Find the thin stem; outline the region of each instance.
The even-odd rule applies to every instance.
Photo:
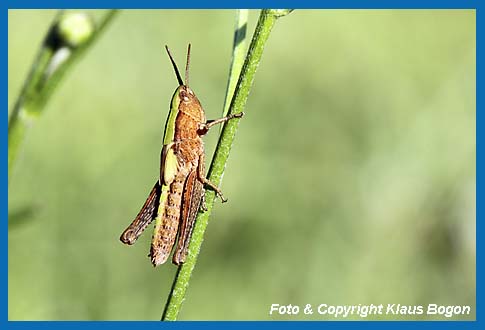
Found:
[[[289,10],[262,10],[240,75],[236,87],[235,92],[230,105],[228,114],[241,112],[244,108],[254,79],[255,73],[260,61],[263,52],[264,46],[277,19],[289,13]],[[162,316],[162,320],[176,320],[179,312],[202,244],[203,238],[213,206],[215,198],[215,193],[211,190],[207,190],[205,194],[205,198],[207,210],[198,214],[189,247],[189,252],[185,263],[179,267],[177,272]],[[236,132],[239,123],[239,119],[233,119],[225,124],[218,142],[209,172],[209,180],[219,186]]]
[[[94,27],[94,23],[88,19],[81,20],[73,14],[64,14],[64,11],[59,11],[54,18],[45,38],[34,61],[21,91],[12,110],[8,126],[8,171],[9,181],[12,174],[13,167],[23,141],[29,128],[45,107],[49,99],[64,76],[78,59],[86,52],[114,17],[117,11],[110,9],[100,20],[97,27]],[[67,22],[71,25],[61,27],[60,24]]]

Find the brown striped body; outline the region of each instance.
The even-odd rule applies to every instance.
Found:
[[[182,193],[186,179],[186,175],[183,173],[179,173],[171,184],[169,190],[162,217],[161,229],[154,233],[150,251],[150,256],[152,264],[157,265],[164,263],[169,256],[173,247],[178,232],[180,217],[180,212],[182,205]]]
[[[203,191],[203,185],[198,179],[199,170],[203,172],[204,164],[198,163],[204,153],[204,145],[201,137],[205,132],[199,130],[200,124],[206,123],[204,111],[198,99],[189,87],[183,85],[179,93],[180,101],[179,108],[175,124],[174,138],[172,147],[177,158],[179,172],[169,186],[169,192],[162,217],[161,227],[154,234],[151,245],[150,256],[152,262],[155,266],[164,263],[168,258],[173,248],[177,234],[180,232],[178,245],[173,257],[173,263],[179,264],[184,262],[187,251],[187,247],[192,231],[193,224],[199,207]],[[202,170],[198,168],[202,165]]]

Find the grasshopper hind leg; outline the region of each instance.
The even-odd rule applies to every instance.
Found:
[[[205,193],[203,193],[201,199],[200,209],[204,212],[207,212],[208,210],[206,203],[205,197]]]
[[[157,211],[159,204],[159,200],[161,191],[161,187],[159,181],[157,181],[151,191],[145,203],[136,217],[130,225],[123,232],[120,237],[120,241],[125,244],[130,245],[134,244],[139,237],[149,224],[155,219]]]

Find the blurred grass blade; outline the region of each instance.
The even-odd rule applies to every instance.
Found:
[[[27,224],[33,220],[37,211],[39,210],[39,205],[30,204],[17,208],[18,209],[9,210],[8,217],[8,229],[9,231],[16,228],[20,227],[25,224]]]
[[[238,9],[236,12],[235,28],[231,63],[229,71],[229,76],[223,110],[222,117],[226,116],[229,110],[230,103],[233,96],[237,81],[241,71],[244,61],[246,50],[246,36],[249,10],[245,9]],[[222,131],[222,125],[220,129]]]
[[[90,47],[115,16],[117,10],[108,10],[97,24],[84,12],[70,12],[58,11],[43,41],[20,93],[16,101],[9,120],[8,129],[8,172],[9,182],[12,175],[12,171],[23,141],[29,128],[40,114],[63,77],[73,65]]]

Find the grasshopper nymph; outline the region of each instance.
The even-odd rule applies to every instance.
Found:
[[[178,233],[178,241],[171,261],[177,265],[184,263],[188,252],[188,248],[196,216],[204,194],[204,186],[208,186],[215,191],[222,201],[226,201],[220,189],[205,177],[205,156],[204,145],[201,137],[214,125],[225,122],[233,118],[241,118],[243,113],[237,113],[216,120],[206,121],[205,113],[198,99],[189,86],[190,43],[188,47],[184,84],[173,58],[167,46],[165,47],[175,72],[179,85],[172,98],[170,110],[165,127],[161,156],[160,175],[142,208],[132,223],[121,235],[120,239],[124,244],[133,245],[147,226],[156,218],[155,225],[149,256],[154,267],[166,262],[173,248]]]

